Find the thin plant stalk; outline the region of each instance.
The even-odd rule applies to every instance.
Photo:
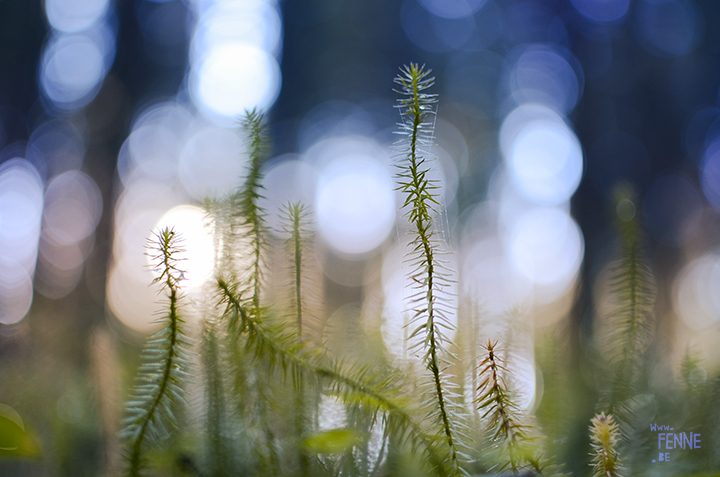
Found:
[[[184,330],[184,322],[180,315],[179,304],[181,295],[180,284],[185,274],[179,269],[176,254],[182,251],[178,244],[179,238],[172,229],[166,228],[157,233],[149,247],[155,264],[155,270],[159,275],[153,283],[161,283],[165,291],[168,302],[166,311],[160,321],[163,327],[149,339],[145,349],[143,363],[140,368],[134,395],[127,404],[126,427],[121,434],[127,438],[127,474],[133,477],[140,475],[144,464],[143,457],[146,441],[149,435],[155,435],[168,424],[173,425],[175,420],[172,409],[173,402],[184,402],[184,391],[180,385],[188,379],[190,363],[188,349],[190,345]]]
[[[413,323],[419,323],[409,338],[421,336],[426,351],[424,361],[432,376],[439,420],[450,454],[450,467],[453,474],[460,473],[457,445],[449,410],[448,393],[441,373],[446,363],[440,355],[444,351],[442,342],[447,341],[440,328],[452,328],[438,306],[438,292],[444,285],[437,257],[437,245],[433,238],[435,233],[431,214],[437,211],[433,208],[440,205],[433,190],[437,188],[427,177],[429,170],[425,164],[424,149],[432,145],[433,128],[426,120],[434,114],[433,107],[437,97],[426,92],[434,83],[430,70],[412,63],[403,69],[394,81],[402,87],[398,91],[402,96],[398,101],[402,120],[399,131],[407,137],[401,142],[402,160],[398,177],[400,190],[406,195],[403,207],[409,209],[407,216],[414,229],[414,238],[411,245],[411,261],[415,267],[410,279],[416,284],[416,306],[413,310]]]

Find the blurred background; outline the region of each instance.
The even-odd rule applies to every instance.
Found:
[[[213,242],[203,231],[203,199],[222,197],[240,184],[247,162],[237,120],[246,108],[259,107],[268,112],[273,151],[264,168],[268,224],[281,238],[278,209],[289,200],[303,200],[311,209],[326,318],[378,299],[385,345],[400,356],[407,271],[402,266],[407,229],[394,183],[393,148],[398,117],[392,80],[401,65],[416,62],[432,68],[439,97],[433,177],[443,186],[439,218],[456,284],[451,300],[470,299],[482,308],[486,321],[501,331],[505,317],[522,312],[530,338],[548,327],[564,327],[576,347],[589,343],[605,291],[603,278],[616,251],[613,192],[619,181],[631,183],[639,199],[632,205],[644,224],[648,257],[657,280],[658,355],[674,366],[692,348],[711,371],[720,363],[720,55],[720,5],[714,0],[400,0],[377,2],[350,0],[276,1],[272,0],[0,0],[0,403],[15,409],[36,432],[45,454],[41,462],[13,466],[18,475],[95,475],[115,444],[113,417],[133,369],[109,379],[118,359],[131,362],[158,309],[144,250],[150,231],[160,223],[174,224],[188,239],[188,290],[199,286],[211,271]],[[531,338],[525,355],[528,407],[538,388]]]

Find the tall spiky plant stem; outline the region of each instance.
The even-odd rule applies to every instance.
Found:
[[[590,464],[593,468],[593,477],[621,477],[620,472],[620,464],[616,447],[619,437],[619,432],[617,424],[615,423],[612,415],[601,413],[595,416],[591,421],[590,430],[592,463]]]
[[[145,349],[143,360],[133,398],[127,403],[128,411],[127,423],[123,433],[128,439],[127,451],[128,475],[135,477],[141,475],[144,446],[149,433],[163,425],[163,420],[168,421],[172,424],[174,419],[171,408],[173,401],[183,400],[184,392],[180,385],[189,375],[187,371],[189,364],[188,353],[185,349],[189,344],[183,328],[184,322],[179,315],[180,283],[184,276],[183,272],[177,268],[177,259],[175,255],[183,250],[179,247],[177,234],[171,229],[166,228],[157,233],[150,246],[152,258],[155,262],[155,271],[160,274],[152,283],[161,283],[167,294],[168,302],[167,312],[161,320],[164,327],[149,339]]]
[[[480,381],[477,390],[479,395],[476,401],[478,410],[483,411],[482,418],[488,420],[488,426],[491,431],[491,439],[507,449],[507,462],[500,467],[501,470],[509,466],[515,474],[525,465],[529,467],[538,473],[542,473],[542,467],[539,461],[533,454],[529,445],[531,440],[528,434],[529,426],[522,423],[522,413],[518,406],[512,399],[503,374],[510,374],[503,360],[498,354],[497,342],[488,341],[487,345],[482,346],[487,353],[478,367],[478,373]]]
[[[404,144],[404,159],[400,166],[399,188],[406,196],[403,208],[409,208],[408,219],[414,228],[413,253],[418,254],[415,261],[416,269],[412,275],[413,281],[418,284],[424,299],[421,306],[414,309],[414,319],[426,319],[410,334],[412,338],[424,332],[425,336],[424,342],[426,351],[424,361],[432,376],[442,430],[450,452],[451,470],[455,475],[460,472],[456,442],[449,415],[447,397],[441,374],[441,359],[439,354],[442,349],[443,336],[439,328],[440,320],[436,306],[439,275],[433,240],[433,221],[431,215],[435,206],[441,206],[432,191],[435,187],[427,177],[429,169],[424,168],[425,159],[422,154],[422,147],[432,145],[432,127],[426,123],[427,116],[434,114],[433,106],[437,96],[424,92],[434,84],[434,78],[430,76],[431,71],[412,63],[402,69],[394,81],[402,87],[398,93],[404,96],[398,100],[402,120],[400,132],[408,136]]]
[[[292,264],[293,284],[293,299],[295,320],[297,329],[298,337],[302,340],[303,328],[303,273],[302,275],[304,253],[303,249],[304,241],[304,232],[303,227],[305,224],[307,212],[305,206],[298,202],[288,203],[286,210],[286,232],[289,232],[290,236],[288,243],[292,256],[291,260]]]
[[[252,305],[249,310],[253,316],[260,317],[263,313],[261,306],[262,269],[265,245],[265,211],[258,205],[262,197],[262,165],[269,152],[269,142],[266,130],[266,118],[263,112],[255,108],[247,112],[240,123],[248,138],[248,152],[249,162],[246,180],[236,195],[238,202],[237,213],[248,229],[248,235],[250,239],[252,260],[250,265],[249,288]],[[264,465],[271,473],[279,473],[280,461],[274,441],[274,433],[265,417],[268,409],[265,397],[269,384],[263,376],[258,376],[255,386],[259,397],[257,409],[265,438],[267,451],[270,457]]]
[[[238,213],[249,229],[248,234],[250,238],[253,258],[250,273],[250,285],[252,289],[252,302],[255,313],[260,309],[260,294],[262,274],[262,250],[264,246],[264,226],[263,221],[264,211],[258,204],[262,198],[261,191],[263,187],[261,183],[262,176],[261,169],[262,164],[268,153],[269,146],[266,132],[265,115],[256,109],[246,112],[241,124],[249,139],[248,150],[249,161],[248,174],[244,184],[236,195],[238,203]]]
[[[614,329],[610,336],[610,361],[614,368],[614,380],[610,388],[609,395],[605,397],[605,403],[622,420],[622,410],[618,406],[635,392],[642,365],[643,355],[651,339],[651,323],[655,294],[652,272],[643,258],[640,222],[636,210],[636,200],[634,192],[630,186],[622,184],[616,190],[616,208],[621,245],[620,258],[616,264],[612,280],[612,287],[619,306],[613,323]]]
[[[302,341],[303,323],[303,297],[302,292],[303,286],[302,275],[303,263],[303,244],[304,240],[303,227],[307,212],[304,206],[298,202],[293,202],[288,204],[285,210],[286,216],[286,230],[290,235],[288,243],[292,256],[293,292],[294,311],[298,340]],[[305,394],[305,387],[302,375],[294,372],[293,378],[295,382],[295,431],[297,439],[301,443],[304,437],[307,423],[305,416],[306,411]],[[311,476],[311,469],[310,456],[300,444],[298,457],[300,476],[307,477]]]
[[[207,445],[209,457],[208,462],[209,475],[216,477],[229,474],[231,467],[231,450],[226,440],[224,431],[227,414],[226,407],[226,399],[224,385],[224,377],[221,370],[221,362],[223,358],[223,351],[221,343],[218,337],[219,332],[217,322],[213,319],[206,319],[201,342],[201,355],[204,368],[207,406],[206,423]]]

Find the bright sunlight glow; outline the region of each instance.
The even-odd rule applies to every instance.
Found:
[[[510,256],[512,263],[519,272],[543,291],[535,299],[545,302],[549,302],[563,295],[572,285],[581,265],[584,252],[584,244],[583,237],[578,225],[565,211],[555,208],[533,208],[523,213],[519,218],[510,232],[509,240]]]
[[[179,268],[185,272],[185,280],[180,284],[184,289],[189,290],[202,286],[212,275],[215,258],[215,251],[213,238],[209,227],[206,227],[206,213],[200,208],[189,205],[180,205],[168,211],[159,221],[155,230],[161,230],[166,227],[171,228],[180,235],[181,240],[179,245],[183,250],[175,256],[180,260]]]
[[[342,253],[353,255],[362,254],[373,250],[385,241],[393,227],[396,213],[395,206],[394,184],[389,169],[377,159],[370,149],[358,150],[348,147],[342,156],[337,157],[320,171],[316,200],[317,217],[321,236],[333,249]]]
[[[190,92],[195,103],[208,118],[222,125],[232,125],[244,111],[255,107],[266,110],[273,104],[279,93],[281,81],[280,69],[276,59],[270,54],[256,46],[245,43],[236,42],[222,44],[211,48],[204,57],[194,64],[190,79]]]
[[[700,332],[712,328],[716,329],[720,328],[720,296],[717,292],[720,286],[720,257],[715,254],[706,254],[685,266],[679,275],[675,282],[674,304],[677,314],[686,325],[695,331]]]
[[[583,160],[582,149],[577,137],[560,116],[549,108],[534,104],[517,107],[504,121],[501,130],[501,149],[509,166],[511,179],[518,191],[529,200],[541,205],[559,205],[569,200],[579,185],[583,171]]]

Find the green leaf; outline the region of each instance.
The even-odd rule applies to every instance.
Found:
[[[0,456],[38,457],[42,454],[40,441],[36,434],[30,430],[26,428],[20,415],[11,407],[0,403]]]
[[[317,432],[307,437],[304,442],[304,446],[311,452],[319,454],[340,454],[365,441],[365,437],[353,429],[345,428],[332,429],[332,430]]]

